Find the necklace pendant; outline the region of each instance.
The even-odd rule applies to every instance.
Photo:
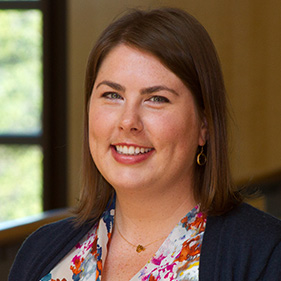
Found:
[[[136,252],[141,253],[139,252],[145,251],[145,247],[139,244],[136,249]]]

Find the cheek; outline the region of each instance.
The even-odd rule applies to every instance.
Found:
[[[193,115],[174,114],[170,114],[160,119],[154,121],[154,136],[158,138],[154,138],[156,149],[165,153],[160,154],[165,159],[162,161],[168,160],[169,162],[180,163],[188,163],[192,164],[194,160],[198,146],[198,142],[199,126],[196,117]],[[190,164],[185,166],[190,168]]]
[[[97,114],[90,114],[89,117],[89,134],[90,138],[97,138],[99,134],[103,133],[104,128],[104,120]]]
[[[103,110],[99,110],[99,108],[94,106],[90,108],[89,115],[89,134],[90,138],[98,139],[105,135],[108,130],[109,130],[110,126],[110,122],[112,119],[109,114],[108,114]]]
[[[109,129],[108,118],[101,112],[96,108],[92,107],[89,112],[89,144],[91,155],[95,164],[100,171],[102,161],[105,153],[106,151],[105,145],[108,143],[107,140],[109,137]]]
[[[189,140],[191,141],[195,136],[195,134],[198,134],[198,125],[196,121],[192,116],[181,114],[175,113],[166,114],[161,116],[156,116],[150,117],[147,121],[151,133],[158,139],[168,143],[186,142]]]
[[[99,153],[103,151],[103,146],[108,142],[106,141],[109,137],[109,126],[107,118],[105,118],[103,114],[102,114],[96,110],[90,110],[89,115],[89,142],[90,150],[95,162],[96,158]]]

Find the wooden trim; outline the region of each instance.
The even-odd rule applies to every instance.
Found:
[[[23,241],[24,239],[37,229],[42,226],[68,217],[71,215],[68,209],[56,209],[58,210],[53,210],[41,213],[37,215],[24,218],[11,221],[3,222],[0,223],[0,246],[8,245],[14,243]]]
[[[18,144],[23,145],[28,145],[39,144],[39,146],[42,142],[42,138],[41,134],[26,135],[20,134],[0,134],[0,144],[16,145]]]
[[[43,75],[44,79],[43,84],[43,142],[43,152],[44,156],[43,161],[44,170],[43,177],[43,205],[44,211],[54,209],[67,207],[67,105],[67,83],[66,79],[67,49],[66,27],[67,19],[67,4],[66,0],[53,1],[51,0],[46,0],[42,2],[43,20]]]
[[[0,9],[10,9],[8,10],[15,9],[41,9],[42,3],[41,5],[41,1],[9,1],[5,2],[0,1]]]

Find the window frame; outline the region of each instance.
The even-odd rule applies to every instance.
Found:
[[[67,207],[67,108],[67,75],[66,71],[67,55],[67,5],[66,0],[53,1],[51,0],[37,0],[33,1],[0,1],[0,10],[26,10],[33,9],[42,10],[43,26],[42,32],[43,36],[42,56],[43,72],[42,91],[43,97],[42,120],[42,134],[0,134],[0,144],[7,145],[38,145],[42,148],[43,154],[43,169],[42,173],[43,193],[43,211]]]

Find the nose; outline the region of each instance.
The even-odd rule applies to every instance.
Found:
[[[137,106],[126,104],[123,109],[121,115],[119,125],[120,130],[122,130],[125,132],[141,132],[143,129],[143,124],[142,119],[140,114],[140,110]]]

